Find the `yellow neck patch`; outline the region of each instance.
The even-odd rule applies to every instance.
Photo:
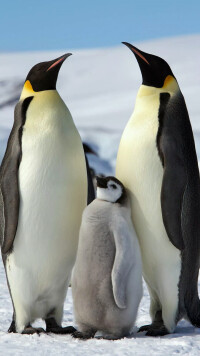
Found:
[[[162,88],[158,88],[149,86],[141,85],[141,86],[138,92],[138,97],[148,96],[153,95],[158,95],[163,92],[167,92],[171,94],[169,95],[174,95],[176,92],[180,90],[178,84],[176,80],[173,76],[169,75],[165,78],[165,80]]]
[[[33,96],[35,93],[29,80],[27,80],[24,85],[20,98],[20,100],[30,96]]]
[[[163,88],[169,85],[170,83],[174,78],[170,75],[168,75],[165,79],[164,83]]]
[[[31,84],[29,80],[27,80],[24,85],[24,89],[25,89],[29,91],[34,92],[34,91]]]
[[[162,88],[162,89],[166,90],[170,92],[176,92],[179,88],[177,82],[173,76],[169,75],[165,78],[164,84]]]

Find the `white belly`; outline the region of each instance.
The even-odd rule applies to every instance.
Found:
[[[7,273],[15,306],[21,303],[37,305],[36,300],[44,301],[45,306],[49,298],[63,303],[69,278],[75,259],[82,213],[86,205],[87,193],[87,182],[85,160],[81,141],[70,114],[58,95],[55,91],[49,91],[49,99],[52,105],[47,114],[45,103],[46,97],[34,98],[28,110],[27,117],[22,136],[22,158],[19,170],[20,209],[18,227],[14,243],[13,251],[7,261]],[[60,102],[60,113],[54,106]],[[42,313],[40,309],[38,305],[38,314]],[[35,315],[41,318],[42,315]],[[37,314],[37,310],[32,313]]]
[[[139,103],[136,103],[136,107],[133,116],[127,125],[123,134],[120,144],[117,160],[116,176],[123,182],[126,188],[128,188],[131,199],[132,213],[132,218],[139,240],[141,249],[143,264],[143,273],[145,280],[158,297],[161,302],[166,293],[165,289],[176,286],[174,298],[178,298],[178,284],[180,273],[181,263],[179,250],[174,247],[167,236],[162,217],[160,196],[163,176],[163,170],[156,146],[156,137],[158,129],[158,121],[157,117],[158,109],[158,97],[150,98],[150,110],[144,112],[142,108],[148,107],[146,106],[148,98],[142,99],[138,98]]]

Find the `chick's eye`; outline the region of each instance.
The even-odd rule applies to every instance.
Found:
[[[117,185],[112,184],[110,186],[114,189],[118,188],[115,186]]]

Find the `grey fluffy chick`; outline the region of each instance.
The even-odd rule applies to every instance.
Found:
[[[72,335],[75,337],[85,339],[92,338],[97,331],[101,331],[104,338],[115,339],[121,338],[129,335],[134,325],[138,308],[142,295],[142,268],[140,251],[138,241],[131,220],[131,213],[127,195],[124,187],[120,181],[114,177],[97,177],[97,198],[89,205],[85,209],[83,213],[79,237],[79,242],[77,256],[72,278],[72,289],[75,319],[79,330]]]

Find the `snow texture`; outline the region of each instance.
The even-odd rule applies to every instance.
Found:
[[[133,54],[125,46],[121,46],[106,49],[73,51],[74,55],[67,59],[60,71],[57,88],[70,110],[84,142],[86,142],[97,152],[98,156],[89,155],[90,164],[97,174],[114,174],[117,150],[122,132],[133,110],[137,91],[141,83],[141,76],[139,68]],[[164,355],[190,355],[195,356],[200,354],[200,331],[183,319],[177,326],[174,334],[158,338],[145,337],[144,333],[137,334],[135,329],[131,337],[114,341],[96,339],[85,341],[80,341],[69,336],[47,335],[43,334],[30,336],[6,333],[12,319],[12,307],[2,262],[0,262],[0,355],[86,355]],[[161,56],[168,62],[178,81],[186,101],[194,133],[198,158],[200,158],[200,107],[199,103],[200,93],[200,35],[193,35],[145,42],[134,44],[142,50]],[[5,151],[7,141],[13,122],[13,111],[20,94],[26,75],[33,65],[39,62],[53,59],[71,50],[56,52],[36,52],[0,54],[0,162]],[[149,311],[149,296],[146,288],[144,285],[144,295],[139,308],[137,322],[137,327],[150,322]],[[69,288],[65,304],[63,322],[64,326],[73,324],[73,310],[71,288]],[[43,321],[37,321],[35,325],[44,326]]]

